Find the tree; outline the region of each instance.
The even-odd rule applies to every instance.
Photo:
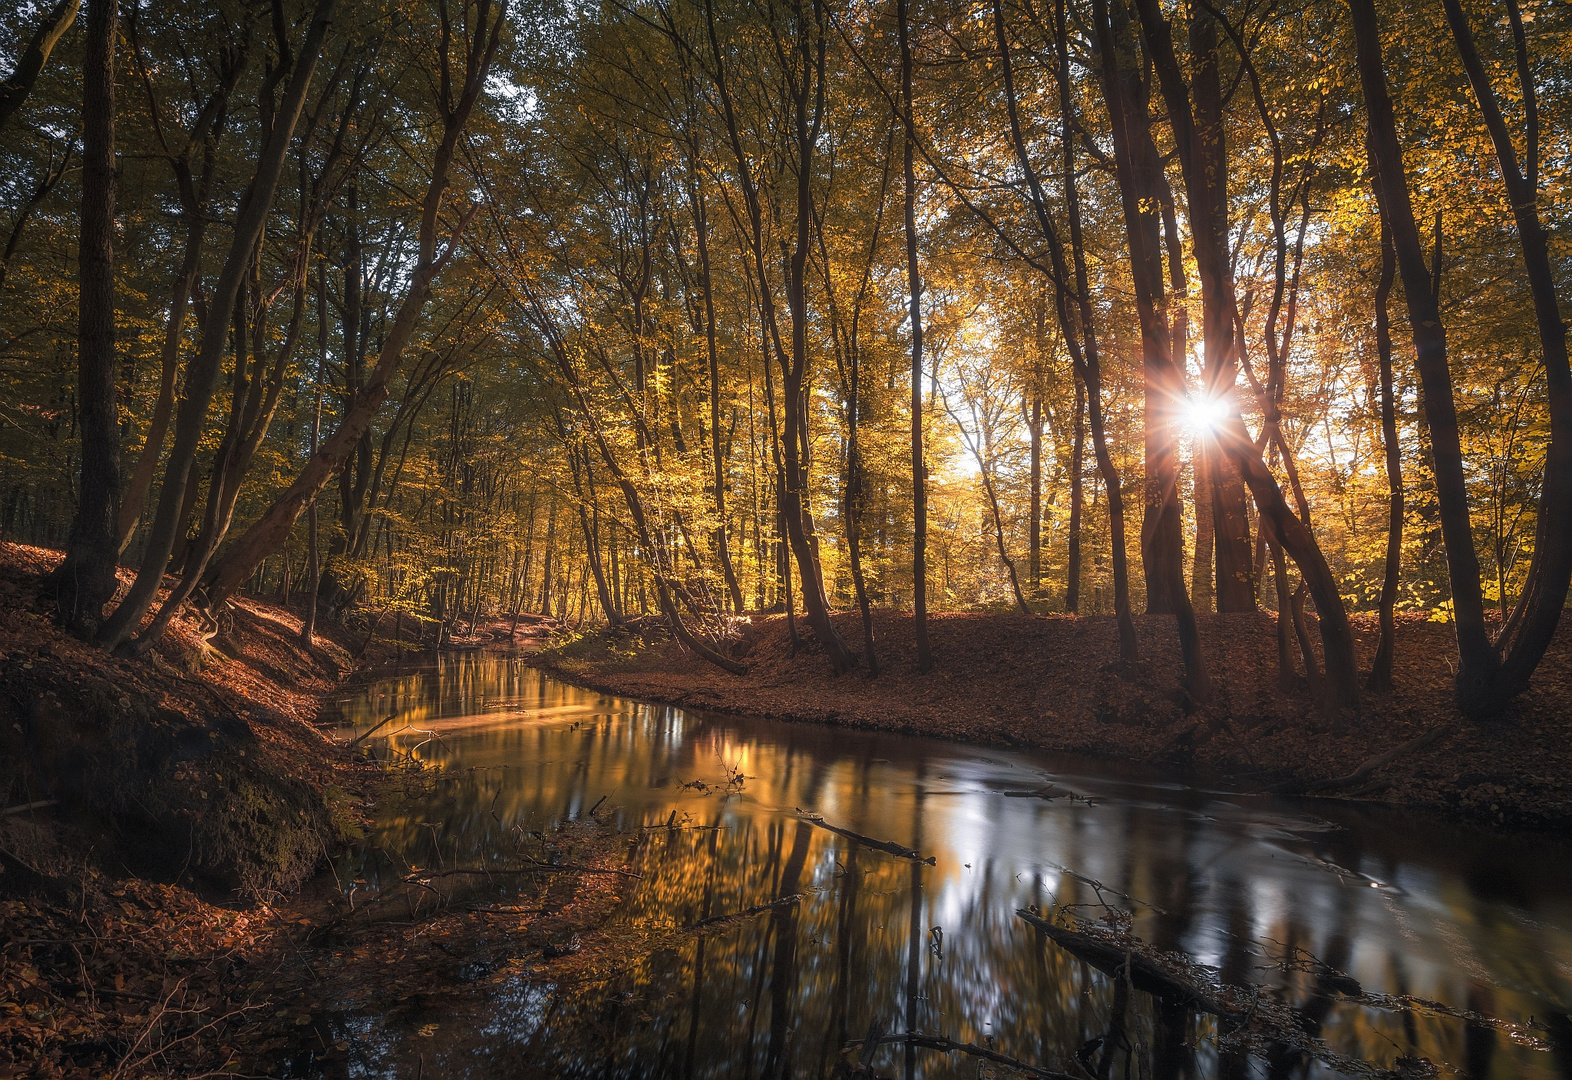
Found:
[[[115,187],[115,57],[119,0],[90,0],[83,73],[83,174],[79,260],[77,412],[82,444],[79,493],[65,559],[55,574],[56,604],[63,620],[83,637],[95,633],[117,585],[120,455],[116,384],[114,251]]]

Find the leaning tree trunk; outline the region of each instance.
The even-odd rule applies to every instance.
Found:
[[[149,492],[174,410],[180,351],[190,299],[200,269],[202,245],[208,219],[198,204],[183,207],[187,226],[182,266],[172,291],[160,357],[160,387],[151,422],[122,497],[118,522],[120,550],[124,550],[134,534]]]
[[[120,452],[116,392],[113,236],[116,195],[114,132],[114,55],[118,17],[117,0],[92,0],[88,15],[83,76],[83,171],[79,255],[78,418],[82,444],[78,501],[63,562],[54,575],[55,600],[64,623],[86,637],[96,632],[117,586]]]
[[[444,129],[433,159],[431,177],[423,199],[418,238],[418,257],[407,292],[383,338],[376,365],[334,432],[310,459],[294,482],[208,571],[202,585],[209,609],[225,603],[260,561],[285,543],[299,516],[360,445],[399,368],[402,355],[436,281],[455,253],[464,230],[478,208],[471,208],[455,226],[442,253],[436,252],[438,217],[456,149],[491,68],[506,15],[506,7],[498,8],[493,19],[491,4],[481,0],[477,30],[465,44],[465,64],[457,100],[452,100],[452,72],[445,70],[438,105]],[[445,64],[449,46],[445,38],[442,53]]]
[[[60,0],[48,12],[10,74],[0,84],[0,130],[4,127],[30,94],[54,47],[75,20],[81,0]],[[97,49],[95,37],[99,29],[93,26],[91,13],[88,31],[90,52]],[[89,63],[97,63],[97,57],[90,54]],[[111,15],[111,28],[116,19]]]
[[[176,416],[175,434],[144,556],[131,590],[98,633],[101,643],[114,649],[133,633],[159,589],[178,535],[184,498],[227,342],[233,309],[244,276],[271,209],[284,160],[306,97],[337,0],[318,0],[311,24],[297,56],[292,74],[257,162],[256,170],[242,199],[233,232],[231,246],[218,279],[204,325],[200,348],[188,365],[183,398]]]

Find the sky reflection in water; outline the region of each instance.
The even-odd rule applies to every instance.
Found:
[[[519,977],[428,1016],[346,1016],[344,1034],[357,1036],[351,1076],[830,1077],[843,1042],[863,1037],[870,1025],[943,1034],[1089,1077],[1099,1072],[1100,1053],[1075,1054],[1109,1032],[1116,987],[1038,936],[1013,913],[1026,905],[1105,903],[1134,910],[1138,936],[1220,968],[1223,979],[1277,987],[1341,1054],[1389,1065],[1401,1055],[1430,1057],[1447,1076],[1572,1078],[1572,871],[1565,844],[1542,837],[1505,838],[1409,815],[1201,791],[1102,762],[796,724],[737,719],[615,698],[554,682],[515,658],[453,654],[427,668],[379,682],[343,705],[345,722],[363,729],[396,711],[394,743],[446,771],[428,799],[386,801],[366,845],[342,858],[338,874],[375,883],[407,866],[507,864],[516,834],[587,814],[598,799],[626,831],[669,820],[719,829],[652,830],[616,917],[680,926],[801,891],[803,905],[630,962],[611,987],[577,995]],[[1209,1022],[1135,994],[1125,1040],[1151,1076],[1328,1076],[1295,1057],[1218,1052]],[[1551,1052],[1518,1046],[1504,1034],[1425,1011],[1380,1011],[1317,994],[1313,976],[1274,967],[1292,945],[1354,975],[1368,991],[1424,998],[1522,1023],[1534,1017]],[[876,1060],[881,1076],[978,1077],[976,1060],[885,1047]],[[922,868],[801,822],[799,806],[853,831],[915,847],[938,862]],[[740,793],[725,793],[728,768],[748,776]]]

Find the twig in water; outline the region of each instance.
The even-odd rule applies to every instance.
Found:
[[[871,848],[928,865],[935,865],[936,857],[923,857],[917,851],[889,841],[883,841],[830,824],[818,815],[797,808],[797,812],[807,822]]]

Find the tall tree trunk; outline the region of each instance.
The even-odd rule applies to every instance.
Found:
[[[1516,0],[1508,0],[1521,94],[1527,121],[1526,170],[1521,164],[1459,0],[1444,0],[1448,19],[1492,141],[1513,211],[1536,317],[1546,373],[1551,434],[1544,467],[1535,548],[1521,601],[1495,644],[1505,657],[1490,707],[1497,707],[1524,690],[1557,629],[1572,576],[1572,377],[1566,335],[1557,300],[1555,275],[1545,232],[1539,220],[1537,187],[1539,130],[1536,90],[1532,81],[1521,15]]]
[[[1326,662],[1326,682],[1332,707],[1358,709],[1359,687],[1351,630],[1336,580],[1308,525],[1293,514],[1246,429],[1233,396],[1236,377],[1235,303],[1227,222],[1226,159],[1222,137],[1221,92],[1217,83],[1215,18],[1207,11],[1198,14],[1192,28],[1192,49],[1206,55],[1191,91],[1186,89],[1174,50],[1169,26],[1155,0],[1136,0],[1153,64],[1162,87],[1185,175],[1193,228],[1193,244],[1202,285],[1210,399],[1228,403],[1216,428],[1221,455],[1212,468],[1236,470],[1256,501],[1261,517],[1270,520],[1276,537],[1296,563],[1316,603]],[[1250,570],[1248,532],[1242,499],[1234,501],[1227,474],[1214,487],[1214,520],[1218,553],[1218,609],[1237,610],[1247,597],[1253,610],[1253,575]],[[1226,590],[1239,589],[1233,600],[1224,599]],[[1137,275],[1138,307],[1141,277]]]
[[[1236,413],[1237,353],[1234,320],[1235,307],[1229,230],[1228,171],[1215,19],[1210,13],[1196,7],[1190,25],[1191,54],[1196,60],[1192,85],[1187,89],[1175,55],[1170,26],[1153,0],[1136,0],[1141,24],[1167,107],[1184,178],[1194,251],[1201,288],[1204,355],[1203,381],[1205,401],[1219,403],[1223,412]],[[1255,604],[1245,492],[1236,464],[1221,454],[1207,463],[1216,565],[1215,595],[1218,611],[1253,611]],[[1185,355],[1173,353],[1182,389]],[[1166,188],[1166,180],[1158,177],[1157,186]]]
[[[1218,481],[1212,466],[1216,456],[1215,440],[1209,428],[1200,425],[1192,434],[1192,481],[1195,533],[1190,582],[1193,608],[1201,612],[1212,611],[1216,605],[1214,584],[1215,534],[1213,493]],[[1188,301],[1189,287],[1179,235],[1174,195],[1166,179],[1159,190],[1164,238],[1172,297],[1169,307],[1172,354],[1183,369],[1187,370],[1189,351]]]
[[[1379,602],[1380,639],[1367,685],[1373,691],[1389,691],[1392,687],[1392,670],[1395,645],[1394,609],[1399,586],[1402,533],[1405,505],[1401,468],[1401,456],[1396,419],[1396,405],[1389,318],[1389,298],[1395,275],[1395,254],[1389,230],[1383,221],[1381,229],[1381,270],[1375,297],[1375,329],[1381,396],[1380,410],[1389,494],[1389,517],[1383,581]]]
[[[81,442],[79,493],[64,560],[53,579],[60,618],[75,632],[88,637],[96,632],[117,586],[120,452],[116,392],[114,249],[113,242],[116,190],[114,131],[115,95],[115,55],[118,15],[117,0],[90,0],[83,72],[83,172],[79,253],[78,418]]]
[[[1034,391],[1025,411],[1029,432],[1029,512],[1028,535],[1028,585],[1035,596],[1040,592],[1042,561],[1042,400]],[[1072,536],[1070,543],[1075,555],[1079,554],[1078,537]],[[1081,384],[1076,380],[1077,406],[1081,405]]]
[[[1164,312],[1164,273],[1160,250],[1160,207],[1161,166],[1151,134],[1145,91],[1137,62],[1134,35],[1123,1],[1094,0],[1094,12],[1103,64],[1103,86],[1112,124],[1114,150],[1143,350],[1144,407],[1145,515],[1143,522],[1143,560],[1147,571],[1149,611],[1175,614],[1190,697],[1200,703],[1210,698],[1210,681],[1184,579],[1181,511],[1173,423],[1173,403],[1183,399],[1183,378],[1172,357],[1169,329]]]
[[[1496,684],[1500,663],[1485,628],[1479,561],[1473,541],[1465,473],[1445,336],[1432,274],[1426,262],[1410,198],[1392,103],[1387,88],[1377,15],[1373,0],[1349,0],[1368,126],[1367,145],[1384,223],[1389,228],[1404,289],[1433,455],[1433,469],[1442,535],[1446,550],[1459,656],[1456,689],[1460,704],[1468,712],[1488,711],[1498,706]]]
[[[1083,469],[1086,427],[1085,419],[1087,394],[1085,380],[1077,373],[1074,378],[1075,389],[1070,478],[1070,511],[1068,525],[1068,539],[1065,611],[1071,614],[1079,614],[1083,555],[1084,491]]]
[[[181,509],[225,347],[237,293],[272,206],[284,160],[298,121],[337,0],[317,0],[312,22],[296,58],[291,77],[260,154],[252,180],[241,201],[228,254],[213,293],[198,352],[188,365],[183,397],[177,413],[174,438],[145,552],[133,587],[101,629],[98,638],[111,649],[125,641],[137,627],[160,586],[177,536]],[[250,566],[234,581],[236,586],[249,575]]]
[[[552,588],[553,583],[557,506],[557,500],[554,493],[549,499],[547,527],[543,547],[542,574],[542,585],[539,603],[539,610],[541,615],[551,616]]]
[[[810,23],[800,3],[795,7],[800,41],[789,46],[777,38],[777,46],[801,65],[789,88],[791,144],[795,153],[795,240],[788,257],[786,290],[791,329],[790,355],[783,346],[767,271],[772,260],[766,253],[763,211],[752,164],[743,144],[711,0],[705,0],[706,26],[712,61],[712,74],[735,164],[747,215],[747,238],[759,289],[761,332],[782,370],[782,475],[776,499],[790,548],[798,566],[805,614],[837,674],[850,670],[856,659],[832,623],[806,500],[809,471],[806,382],[809,354],[807,337],[809,321],[806,299],[806,270],[814,209],[812,186],[815,149],[824,118],[828,16],[820,0],[813,0]]]
[[[328,326],[328,307],[325,263],[319,262],[317,270],[316,291],[317,370],[315,380],[313,412],[309,446],[309,452],[313,457],[318,449],[321,428],[322,392],[326,377]],[[307,610],[303,618],[300,638],[307,646],[311,646],[318,609],[321,575],[317,504],[314,498],[307,507],[308,553]]]
[[[730,553],[725,497],[726,479],[725,455],[721,439],[719,369],[716,319],[708,237],[709,227],[702,180],[695,171],[692,181],[692,209],[696,231],[704,312],[709,382],[710,438],[716,522],[714,541],[734,613],[740,614],[744,609],[740,586]]]
[[[927,522],[926,467],[924,457],[922,382],[923,362],[922,287],[918,257],[914,155],[916,135],[913,111],[913,83],[908,10],[908,0],[897,0],[897,19],[901,72],[900,106],[903,129],[903,205],[911,347],[911,468],[913,497],[913,585],[914,627],[918,672],[930,671],[933,661],[927,618],[926,560]]]
[[[122,497],[118,522],[119,546],[122,551],[131,540],[145,504],[162,450],[174,409],[180,350],[187,310],[200,268],[202,245],[207,219],[199,205],[182,207],[186,225],[185,246],[181,269],[172,290],[160,360],[160,380],[159,393],[149,427]]]

